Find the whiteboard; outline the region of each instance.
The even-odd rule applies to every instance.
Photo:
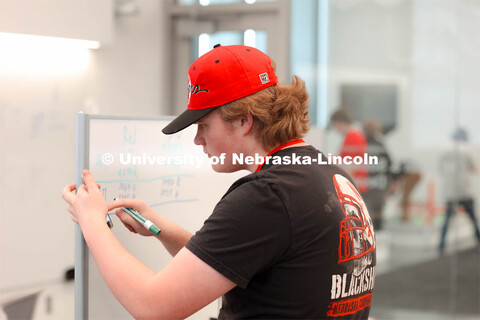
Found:
[[[126,198],[141,198],[161,215],[169,219],[193,233],[202,227],[204,221],[211,213],[216,204],[234,181],[249,172],[246,171],[232,174],[220,174],[212,171],[208,157],[204,154],[201,146],[196,146],[193,142],[197,126],[193,126],[173,135],[164,135],[161,131],[173,118],[168,117],[134,118],[107,116],[81,115],[84,119],[84,130],[78,130],[80,135],[84,134],[85,154],[77,152],[79,160],[86,159],[85,167],[90,169],[96,181],[101,184],[101,190],[108,203],[115,197]],[[109,291],[98,270],[91,255],[87,264],[88,292],[88,318],[93,319],[128,319],[132,318]],[[172,258],[158,240],[152,237],[143,237],[130,233],[116,217],[112,216],[114,226],[112,231],[127,250],[155,271],[161,270]],[[218,316],[218,303],[214,302],[191,317],[191,319],[207,319]]]

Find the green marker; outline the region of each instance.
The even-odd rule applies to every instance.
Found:
[[[121,209],[128,214],[134,219],[155,235],[160,235],[161,231],[158,227],[149,220],[147,219],[137,211],[131,208],[127,208],[123,207]],[[118,200],[114,197],[114,201]]]

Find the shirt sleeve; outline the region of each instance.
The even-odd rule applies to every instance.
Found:
[[[226,195],[216,206],[213,213],[205,222],[203,226],[191,239],[186,246],[189,250],[220,273],[241,287],[246,288],[251,278],[258,273],[274,264],[282,256],[289,246],[291,241],[291,235],[290,220],[283,203],[275,191],[275,186],[257,180],[244,183]]]

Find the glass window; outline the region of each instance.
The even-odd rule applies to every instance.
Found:
[[[249,4],[259,3],[264,2],[268,2],[277,1],[279,0],[178,0],[175,2],[179,5],[186,6],[196,5],[198,4],[204,6],[213,5],[224,4],[241,3],[243,2]]]
[[[311,102],[311,122],[322,129],[322,152],[336,154],[343,149],[350,131],[363,134],[368,146],[368,154],[379,156],[379,165],[368,167],[367,190],[361,192],[374,225],[376,242],[376,279],[370,316],[380,319],[473,319],[479,315],[479,260],[480,226],[479,222],[480,180],[478,169],[480,161],[480,110],[477,106],[480,94],[474,85],[480,66],[476,56],[480,47],[476,31],[479,27],[480,7],[476,1],[374,0],[293,0],[292,5],[292,33],[290,54],[293,72],[306,80]],[[340,109],[348,113],[353,121],[332,123],[329,118]]]
[[[221,31],[211,34],[203,33],[198,36],[193,38],[193,43],[192,47],[194,51],[192,54],[192,62],[200,56],[211,50],[215,44],[230,45],[242,44],[254,47],[264,52],[267,52],[267,35],[265,31],[259,30],[248,29],[242,32],[240,31]]]

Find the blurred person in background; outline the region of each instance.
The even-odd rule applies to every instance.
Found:
[[[452,137],[454,144],[453,148],[444,154],[440,160],[440,170],[443,182],[443,193],[446,204],[446,214],[439,245],[439,249],[442,253],[445,248],[445,240],[450,219],[455,212],[458,206],[462,206],[470,218],[474,227],[477,240],[480,245],[480,233],[477,219],[475,215],[474,202],[473,194],[471,184],[473,174],[478,173],[478,168],[471,153],[468,148],[468,134],[466,130],[462,128],[458,128],[454,133]]]
[[[340,149],[339,154],[342,158],[359,156],[363,158],[364,154],[368,151],[367,141],[363,132],[354,126],[350,113],[345,108],[340,108],[332,114],[330,120],[332,125],[338,132],[344,136],[344,140]],[[358,190],[363,194],[368,190],[368,172],[366,167],[364,164],[360,165],[355,165],[343,165],[342,167],[353,179],[357,185]]]
[[[391,169],[392,161],[386,148],[383,141],[383,137],[382,126],[379,121],[372,119],[363,121],[363,131],[364,131],[368,146],[368,152],[369,156],[376,156],[378,160],[378,164],[371,164],[367,165],[368,175],[368,189],[362,196],[369,210],[374,226],[377,231],[382,229],[382,214],[391,180]]]

